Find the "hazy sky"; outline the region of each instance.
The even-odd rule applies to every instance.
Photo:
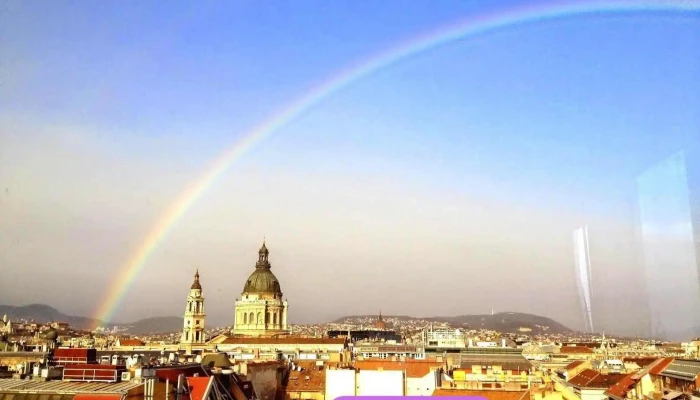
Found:
[[[217,324],[232,323],[233,305],[254,265],[263,236],[267,238],[272,266],[289,301],[291,322],[321,321],[357,313],[406,314],[418,316],[517,311],[546,315],[576,329],[583,326],[575,283],[572,231],[582,223],[590,226],[594,325],[603,329],[635,334],[646,329],[645,288],[634,240],[635,179],[646,167],[700,140],[700,17],[646,16],[600,16],[563,20],[509,29],[448,45],[416,56],[353,83],[246,153],[213,185],[175,227],[150,258],[114,317],[119,321],[182,313],[195,266],[199,266],[210,319]],[[74,315],[93,315],[115,275],[137,249],[159,216],[225,147],[234,143],[250,128],[346,66],[450,22],[517,6],[516,2],[451,1],[310,1],[296,2],[0,2],[0,304],[47,303]]]

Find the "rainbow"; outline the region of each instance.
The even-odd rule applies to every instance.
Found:
[[[700,9],[700,0],[680,1],[645,1],[641,0],[602,2],[584,0],[580,2],[559,3],[555,5],[530,5],[487,15],[478,16],[452,24],[413,38],[388,50],[377,53],[340,71],[316,86],[306,94],[249,131],[242,135],[242,139],[235,143],[215,159],[198,180],[186,189],[159,218],[116,277],[94,315],[97,320],[108,322],[133,282],[147,263],[150,256],[171,230],[176,223],[229,166],[253,146],[300,116],[330,96],[359,79],[396,63],[406,58],[451,42],[491,32],[544,21],[591,15],[661,12],[696,14]]]

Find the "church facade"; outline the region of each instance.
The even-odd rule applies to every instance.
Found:
[[[290,330],[287,323],[288,311],[288,303],[283,298],[280,283],[272,272],[269,260],[269,252],[264,241],[258,253],[258,259],[254,270],[245,283],[241,296],[235,303],[235,318],[232,334],[243,336],[273,336],[289,334]]]

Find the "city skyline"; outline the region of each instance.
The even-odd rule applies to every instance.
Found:
[[[633,178],[660,156],[697,141],[697,61],[693,57],[697,17],[653,14],[592,15],[509,28],[445,45],[362,78],[322,102],[241,157],[162,238],[121,302],[114,319],[136,319],[153,315],[176,315],[194,265],[206,276],[218,276],[206,301],[221,305],[212,320],[227,320],[241,280],[252,265],[250,251],[265,234],[276,246],[275,269],[296,307],[292,312],[322,320],[359,311],[356,295],[392,314],[453,315],[491,309],[532,312],[580,329],[576,283],[571,273],[571,232],[584,219],[592,230],[612,233],[591,246],[596,325],[643,333],[638,313],[619,318],[617,308],[634,307],[633,290],[619,291],[614,283],[622,278],[643,286],[645,278],[635,275]],[[0,304],[61,303],[61,309],[77,315],[90,315],[164,213],[224,149],[275,111],[303,96],[321,80],[375,54],[455,22],[524,7],[525,2],[498,2],[487,6],[461,2],[403,4],[391,1],[384,4],[284,5],[265,13],[242,4],[123,7],[110,3],[78,7],[57,3],[41,6],[11,1],[12,18],[0,15],[6,41],[0,114],[0,264],[3,274]],[[161,300],[148,302],[142,294],[157,290]],[[84,284],[79,290],[65,291],[78,276]],[[466,296],[481,297],[484,304],[465,304]],[[586,215],[571,205],[585,203]]]

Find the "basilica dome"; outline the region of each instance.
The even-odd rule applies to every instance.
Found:
[[[259,252],[259,258],[256,264],[255,271],[250,275],[245,284],[243,291],[244,294],[265,294],[282,296],[280,284],[277,278],[271,271],[271,266],[268,259],[269,252],[264,242]]]

